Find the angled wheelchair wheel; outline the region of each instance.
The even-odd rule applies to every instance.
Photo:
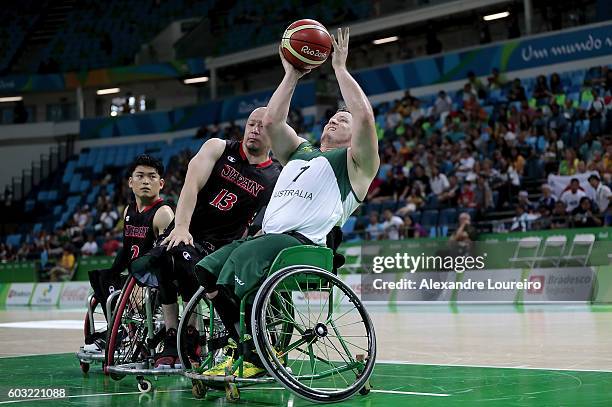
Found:
[[[257,292],[251,317],[255,345],[261,360],[268,372],[286,388],[302,398],[315,402],[336,402],[344,400],[365,388],[369,388],[369,380],[374,366],[376,353],[376,339],[372,322],[362,303],[350,287],[336,276],[323,269],[311,266],[289,266],[269,276]],[[278,327],[282,321],[293,328],[281,333],[282,340],[278,341]]]
[[[114,310],[107,336],[107,343],[105,357],[107,367],[138,363],[148,364],[156,348],[161,342],[165,333],[163,326],[160,305],[157,300],[157,295],[155,291],[138,286],[134,278],[130,277],[126,282]],[[147,313],[151,313],[151,317],[147,318]]]

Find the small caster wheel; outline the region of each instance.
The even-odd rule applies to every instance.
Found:
[[[109,375],[113,381],[118,381],[122,380],[125,376],[126,375],[120,374],[119,374],[111,372]]]
[[[206,396],[207,392],[207,388],[202,381],[198,380],[192,380],[192,395],[197,399],[202,399]]]
[[[146,379],[143,379],[138,382],[138,390],[142,393],[147,393],[151,391],[153,387],[151,382],[150,381]]]
[[[359,394],[364,396],[369,394],[371,390],[371,387],[369,379],[364,386],[359,390]]]
[[[80,361],[80,367],[83,373],[86,374],[88,373],[90,368],[90,364],[85,362]]]
[[[239,390],[235,383],[228,383],[226,387],[226,399],[231,402],[240,400],[240,395]]]

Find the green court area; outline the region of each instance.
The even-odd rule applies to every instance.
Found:
[[[402,363],[378,363],[372,376],[373,391],[367,396],[358,395],[349,400],[338,404],[344,406],[568,406],[612,406],[612,372],[456,366],[418,365]],[[162,377],[153,382],[155,389],[150,393],[142,394],[137,391],[135,377],[128,376],[120,381],[114,381],[101,373],[100,365],[94,365],[86,377],[81,373],[78,363],[73,354],[46,355],[15,357],[0,359],[0,405],[37,406],[166,406],[173,405],[188,406],[227,405],[246,406],[304,406],[312,404],[297,397],[276,385],[242,388],[240,401],[232,403],[226,402],[224,393],[220,391],[210,391],[205,400],[196,400],[191,393],[191,382],[187,379],[175,376]],[[62,399],[42,399],[34,400],[7,396],[10,389],[65,389],[67,397]]]

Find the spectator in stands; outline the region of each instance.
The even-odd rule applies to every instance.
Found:
[[[474,170],[475,160],[470,149],[465,147],[461,152],[461,156],[455,166],[455,173],[459,179],[465,179],[466,176]]]
[[[469,85],[470,84],[472,89],[474,89],[479,99],[486,99],[487,91],[485,86],[479,78],[475,75],[473,71],[469,71],[467,75],[468,81]]]
[[[10,253],[8,247],[5,243],[0,243],[0,261],[4,263],[11,259]]]
[[[440,194],[438,196],[438,201],[442,204],[451,207],[457,205],[459,194],[459,189],[458,180],[456,175],[451,175],[448,179],[449,183],[448,187]]]
[[[438,94],[438,96],[434,104],[433,112],[437,117],[444,113],[451,111],[452,107],[452,101],[450,97],[446,93],[443,89]]]
[[[559,169],[558,174],[563,176],[572,175],[576,173],[579,160],[576,156],[575,150],[571,148],[567,148],[565,152],[565,159],[561,161],[559,165]]]
[[[383,224],[379,222],[378,213],[371,213],[369,216],[369,223],[365,229],[366,233],[366,240],[381,240],[384,234]]]
[[[98,245],[93,234],[89,234],[87,240],[81,248],[81,254],[84,256],[93,256],[97,254],[98,250],[99,250]]]
[[[494,207],[492,192],[488,182],[484,176],[480,175],[477,178],[477,182],[474,191],[474,197],[475,207],[482,212],[485,212]]]
[[[551,76],[550,81],[550,90],[553,96],[554,95],[559,95],[564,93],[564,87],[560,77],[558,73],[554,72]]]
[[[539,217],[539,214],[531,214],[528,208],[522,205],[518,205],[516,208],[516,215],[512,220],[511,231],[519,231],[524,232],[531,229],[531,223]]]
[[[566,134],[568,130],[568,124],[567,120],[562,112],[560,108],[556,103],[552,103],[551,108],[551,114],[547,122],[547,130],[555,130],[558,134],[562,136]]]
[[[106,204],[104,211],[100,215],[99,219],[100,223],[96,226],[96,230],[107,231],[113,229],[119,217],[118,213],[111,204]]]
[[[415,222],[412,214],[406,214],[403,219],[404,223],[400,230],[400,239],[418,238],[427,236],[427,232],[419,223]]]
[[[403,170],[399,169],[401,170],[396,171],[395,175],[392,180],[393,196],[394,201],[401,201],[405,200],[405,199],[408,194],[410,190],[410,186],[408,178],[404,174]]]
[[[560,199],[565,205],[567,213],[571,213],[574,209],[578,207],[582,198],[586,196],[586,194],[580,186],[579,180],[576,178],[572,178],[570,182],[569,189],[567,189],[561,194]]]
[[[489,87],[489,89],[503,89],[507,82],[507,79],[499,72],[498,68],[493,68],[490,77],[488,77]]]
[[[574,227],[594,227],[601,226],[603,223],[601,216],[598,215],[596,210],[592,206],[591,200],[588,197],[584,196],[580,199],[580,205],[571,211],[573,224]]]
[[[557,229],[560,228],[564,228],[568,227],[568,223],[567,216],[566,206],[564,202],[560,200],[555,202],[555,206],[552,212],[551,217],[551,228]]]
[[[475,227],[471,223],[471,217],[469,213],[464,212],[459,215],[458,221],[459,225],[457,229],[450,237],[450,241],[465,242],[473,242],[477,240],[478,233]]]
[[[434,164],[431,168],[431,175],[429,184],[431,193],[436,197],[443,193],[450,185],[448,179],[444,173],[441,173],[439,168]]]
[[[552,194],[552,188],[547,184],[543,184],[541,188],[542,194],[538,202],[539,207],[545,206],[544,207],[548,208],[549,212],[550,212],[554,209],[557,198]]]
[[[50,274],[50,281],[54,282],[59,281],[67,276],[70,276],[76,263],[76,260],[72,249],[70,245],[65,245],[62,255],[56,266],[51,269]]]
[[[104,251],[105,256],[115,257],[118,251],[121,247],[121,243],[112,235],[110,231],[105,232],[105,241],[102,247],[103,253]]]
[[[536,205],[529,200],[528,193],[526,190],[523,190],[519,192],[518,197],[518,206],[522,206],[524,208],[528,211],[535,209]]]
[[[384,238],[390,240],[399,240],[400,236],[400,231],[404,224],[404,222],[401,217],[394,215],[391,210],[388,209],[383,212],[383,217],[384,221],[382,224],[384,234]]]
[[[520,80],[519,78],[515,78],[509,91],[508,96],[508,100],[512,102],[516,101],[523,102],[521,101],[527,100],[525,89],[522,85]]]
[[[610,202],[612,199],[612,192],[610,188],[602,183],[600,177],[594,174],[588,177],[588,181],[593,189],[594,193],[593,200],[597,207],[597,210],[602,214],[606,214],[608,210]]]
[[[376,178],[373,182],[370,191],[368,192],[367,199],[370,202],[374,203],[381,202],[393,199],[394,196],[394,192],[392,183],[393,177],[392,171],[386,171],[386,180],[380,180],[380,178]]]
[[[471,180],[466,179],[463,184],[459,195],[458,202],[458,206],[466,208],[475,208],[476,204],[474,190],[472,189],[472,185]]]
[[[538,102],[540,104],[545,104],[552,95],[549,88],[546,77],[543,75],[539,75],[536,80],[536,83],[532,95]]]
[[[539,230],[546,230],[551,228],[552,221],[550,208],[545,205],[541,205],[537,208],[537,212],[539,216],[536,220],[532,222],[532,229]]]
[[[421,102],[419,99],[415,99],[413,103],[412,108],[410,115],[413,124],[415,124],[417,121],[425,116],[425,111],[421,106]]]

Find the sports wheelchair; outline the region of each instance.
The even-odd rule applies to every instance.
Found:
[[[113,306],[120,294],[122,290],[117,290],[110,295],[105,305],[100,303],[93,294],[88,297],[87,305],[87,309],[84,320],[84,336],[86,344],[91,344],[98,338],[106,337],[108,330],[108,323],[104,323],[102,328],[100,322],[106,317],[101,307],[106,306],[106,315],[111,315]],[[76,352],[76,356],[80,363],[80,368],[84,374],[88,374],[91,363],[100,363],[104,364],[105,356],[105,352],[88,350],[86,346],[81,346],[78,352]]]
[[[248,292],[240,302],[240,341],[235,348],[237,356],[231,367],[227,366],[225,376],[211,376],[202,374],[223,355],[224,336],[216,326],[215,312],[201,287],[184,309],[178,331],[178,349],[185,376],[192,380],[192,392],[195,398],[204,398],[209,389],[225,390],[226,397],[230,402],[240,399],[239,388],[248,385],[277,382],[300,397],[313,402],[336,402],[344,400],[358,392],[364,396],[370,392],[370,377],[374,368],[376,353],[376,340],[373,324],[360,299],[335,273],[333,252],[328,248],[313,246],[297,246],[284,249],[275,259],[264,283]],[[266,376],[246,379],[243,374],[244,355],[252,348],[251,343],[255,346],[256,352],[267,372]],[[188,322],[195,316],[200,327],[207,325],[208,329],[200,329],[199,352],[195,355],[186,348],[185,340]],[[252,334],[247,333],[246,318],[251,318]],[[252,315],[246,315],[247,304],[252,306]]]
[[[154,368],[154,356],[156,351],[161,350],[165,333],[159,292],[156,288],[138,286],[135,277],[130,275],[125,283],[110,320],[107,337],[105,353],[105,372],[114,380],[121,380],[127,375],[135,375],[140,393],[146,393],[152,390],[152,383],[145,376],[155,376],[179,375],[183,372],[181,367],[169,368]]]

